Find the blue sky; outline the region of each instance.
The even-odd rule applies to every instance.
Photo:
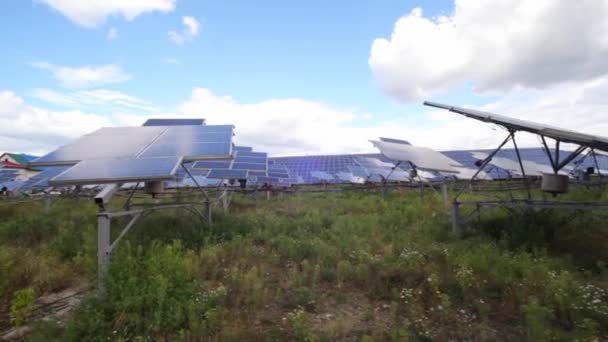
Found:
[[[216,2],[210,1],[178,1],[172,13],[148,13],[130,21],[116,16],[108,18],[105,23],[93,28],[82,28],[49,6],[36,2],[9,0],[5,5],[3,25],[13,30],[2,30],[9,48],[0,58],[2,73],[1,88],[12,89],[34,103],[39,101],[28,96],[32,88],[55,88],[57,83],[50,75],[31,66],[32,62],[42,61],[65,66],[95,65],[117,63],[132,77],[130,81],[111,87],[145,99],[153,99],[156,105],[166,107],[182,102],[194,87],[205,86],[220,94],[227,94],[244,102],[255,102],[270,98],[294,97],[320,101],[334,106],[352,108],[385,116],[397,115],[407,109],[402,103],[379,92],[372,81],[367,63],[371,43],[375,38],[389,36],[395,21],[416,6],[423,6],[428,15],[449,14],[453,9],[452,1],[363,1],[341,2],[316,1],[296,2],[274,1],[255,2],[249,1]],[[193,16],[201,23],[200,36],[182,45],[177,45],[167,38],[166,32],[180,27],[183,15]],[[118,39],[108,40],[106,36],[110,28],[116,28]],[[172,59],[180,64],[166,63]]]
[[[3,14],[1,39],[4,48],[0,58],[0,91],[4,94],[5,107],[20,114],[18,122],[36,123],[39,117],[50,118],[46,129],[54,131],[37,136],[24,128],[21,136],[0,137],[0,144],[29,151],[44,151],[101,125],[131,124],[150,116],[198,116],[241,125],[245,142],[259,145],[278,154],[357,151],[368,148],[367,139],[383,132],[438,148],[489,147],[495,140],[492,131],[478,138],[463,131],[464,124],[420,105],[426,99],[506,111],[525,118],[531,114],[524,109],[553,105],[561,99],[550,96],[558,93],[571,94],[570,88],[583,89],[605,74],[606,64],[600,61],[606,47],[593,45],[584,39],[598,33],[571,16],[562,18],[558,15],[582,11],[588,19],[597,14],[599,20],[608,6],[601,0],[596,8],[555,2],[498,1],[448,0],[318,1],[227,1],[151,0],[147,2],[128,0],[113,5],[103,1],[57,0],[5,0],[0,6]],[[327,131],[301,123],[312,109],[309,119],[329,126]],[[297,126],[297,133],[271,142],[264,134],[290,135],[285,132]],[[332,146],[315,143],[330,134],[336,135]],[[578,60],[588,68],[565,66],[565,60]],[[599,57],[589,58],[589,49],[599,49]],[[589,111],[588,103],[576,104],[575,109]],[[564,27],[571,32],[550,32],[552,27]],[[170,30],[181,36],[181,43],[170,38]],[[546,122],[563,120],[543,113]],[[186,17],[198,26],[194,31],[185,23]],[[264,132],[258,128],[276,124],[277,128]],[[285,141],[293,141],[295,148],[284,148]],[[120,99],[128,97],[131,106],[124,106]],[[112,97],[113,106],[102,102]],[[548,45],[557,38],[555,49]],[[63,69],[68,76],[57,76]],[[548,19],[562,20],[557,25]],[[573,78],[580,83],[568,85]],[[84,79],[68,80],[75,75]],[[573,57],[572,50],[582,51]]]

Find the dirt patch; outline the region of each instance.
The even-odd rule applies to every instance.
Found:
[[[74,308],[76,308],[89,288],[88,284],[81,283],[77,286],[71,287],[58,292],[53,293],[42,296],[36,299],[32,314],[28,319],[29,322],[34,322],[40,320],[47,320],[61,322],[65,322],[69,317]],[[5,341],[17,340],[22,338],[33,330],[31,325],[25,325],[23,326],[9,329],[0,333],[0,340]]]

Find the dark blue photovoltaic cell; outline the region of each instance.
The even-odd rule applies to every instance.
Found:
[[[263,158],[267,158],[267,153],[261,152],[238,152],[237,155],[237,157],[246,157]]]
[[[311,176],[311,171],[322,171],[334,176],[341,172],[352,172],[355,176],[367,178],[370,173],[366,168],[357,164],[356,160],[360,157],[374,158],[382,162],[395,164],[395,162],[379,154],[352,154],[354,155],[307,156],[281,157],[268,159],[269,172],[273,172],[271,165],[283,165],[288,168],[290,177],[298,179],[299,183],[310,184],[320,183],[320,180]],[[448,157],[457,161],[470,169],[477,169],[475,163],[477,159],[472,156],[470,152],[480,152],[489,153],[493,150],[468,150],[464,151],[450,151],[442,152]],[[520,150],[523,160],[527,160],[544,165],[551,165],[542,148],[521,148]],[[578,169],[584,170],[588,167],[595,167],[592,156],[585,157],[579,156],[568,166],[573,167],[580,162]],[[484,171],[491,177],[495,179],[504,179],[510,177],[506,171],[497,167],[490,165]],[[517,160],[515,149],[503,149],[496,156],[513,160]],[[597,156],[600,169],[608,170],[608,156]],[[405,171],[410,169],[409,165],[400,163],[399,168]],[[561,158],[569,154],[567,150],[560,152]],[[342,182],[340,179],[331,182]]]
[[[153,157],[178,156],[183,156],[185,160],[192,160],[210,158],[232,158],[232,148],[233,126],[229,125],[220,125],[216,126],[176,126],[168,127],[165,132],[148,147],[144,152],[139,155],[140,158]]]
[[[227,160],[206,160],[204,161],[198,161],[193,164],[193,168],[196,169],[214,169],[212,168],[228,169],[233,161]]]
[[[249,170],[262,171],[266,170],[266,164],[248,163],[238,162],[236,161],[232,164],[231,169],[238,170]]]
[[[252,147],[242,146],[235,146],[234,149],[237,153],[240,152],[251,152],[253,151]]]
[[[181,157],[166,157],[164,158],[124,159],[103,159],[87,160],[80,162],[71,168],[59,175],[53,178],[49,181],[49,185],[90,184],[113,183],[139,181],[172,179],[182,159]]]
[[[196,143],[174,144],[154,144],[148,148],[148,149],[138,157],[141,158],[179,156],[183,156],[187,159],[193,159],[207,157],[212,157],[216,156],[221,157],[229,157],[231,153],[231,142],[225,142],[223,143]]]
[[[267,175],[266,171],[250,171],[249,174],[251,176],[267,176]]]
[[[280,172],[270,172],[269,170],[268,175],[269,177],[282,178],[288,178],[289,176],[289,174],[288,173]]]
[[[244,170],[219,169],[212,169],[208,175],[207,177],[210,178],[234,179],[246,179],[248,175],[248,171]]]
[[[235,162],[250,163],[264,164],[265,165],[267,164],[267,160],[266,158],[250,157],[242,157],[237,154],[237,155],[235,158]]]
[[[31,161],[30,165],[36,166],[49,165],[60,165],[75,164],[79,161],[87,159],[112,158],[134,158],[147,146],[163,132],[168,128],[165,127],[113,127],[109,128],[102,128],[89,134],[85,135],[72,143],[61,147],[54,151],[40,158]]]
[[[141,126],[167,126],[190,125],[203,125],[206,119],[172,119],[168,118],[164,119],[158,118],[160,119],[149,119]]]

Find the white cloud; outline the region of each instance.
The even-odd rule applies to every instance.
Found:
[[[424,97],[447,90],[461,82],[473,81],[478,92],[501,91],[510,90],[516,87],[541,88],[573,80],[581,81],[608,73],[608,0],[587,1],[515,0],[456,0],[453,15],[430,18],[423,16],[423,9],[417,8],[398,20],[389,39],[379,38],[373,42],[370,53],[369,63],[374,79],[384,92],[405,101]]]
[[[161,12],[171,12],[175,7],[175,0],[34,0],[45,3],[59,12],[80,26],[89,27],[94,27],[100,25],[110,16],[121,16],[130,21],[143,13],[156,11]]]
[[[11,128],[0,131],[0,142],[4,148],[17,151],[50,150],[81,134],[109,125],[141,125],[148,117],[176,117],[205,118],[209,124],[234,124],[236,128],[236,142],[276,155],[331,154],[366,152],[376,152],[368,140],[382,136],[406,139],[416,145],[444,150],[488,148],[496,147],[508,133],[502,128],[463,117],[457,114],[420,106],[421,113],[427,113],[430,119],[422,125],[413,123],[412,118],[406,116],[388,120],[377,115],[346,108],[336,108],[323,103],[295,98],[273,99],[252,103],[245,103],[231,97],[215,94],[209,89],[195,88],[189,99],[174,108],[163,113],[138,108],[152,106],[148,102],[123,93],[102,89],[63,93],[42,89],[35,92],[36,97],[76,110],[54,111],[26,104],[12,92],[0,92],[0,125]],[[514,117],[604,136],[608,128],[608,77],[602,77],[588,81],[575,81],[552,86],[547,89],[516,89],[497,101],[477,108]],[[517,133],[518,145],[526,147],[540,147],[540,141],[532,134]],[[102,102],[121,104],[111,117],[84,113],[100,110]],[[463,107],[467,103],[457,103]]]
[[[178,60],[179,59],[174,58],[168,58],[164,60],[165,63],[169,64],[178,65],[182,63]]]
[[[182,16],[182,23],[184,26],[183,30],[179,32],[177,31],[169,31],[168,34],[169,38],[177,44],[181,45],[187,41],[192,39],[197,36],[199,32],[200,24],[194,17],[188,16]]]
[[[112,83],[119,83],[124,82],[130,79],[131,75],[125,73],[119,65],[113,64],[93,66],[71,67],[56,65],[44,62],[31,63],[33,66],[41,69],[50,71],[55,79],[63,86],[69,88],[79,88],[97,86]]]
[[[119,35],[118,36],[118,32],[116,28],[112,27],[113,28],[110,28],[106,36],[107,40],[113,40],[118,39]]]
[[[26,104],[22,98],[10,91],[0,91],[0,127],[4,128],[0,133],[0,144],[5,151],[33,153],[38,154],[49,150],[96,129],[103,126],[110,126],[114,122],[103,116],[86,113],[77,110],[63,111],[52,111]]]
[[[124,111],[133,110],[149,112],[157,111],[157,109],[151,106],[147,101],[121,92],[104,89],[83,90],[72,92],[60,92],[42,88],[33,90],[32,95],[37,98],[50,103],[62,106],[81,109],[88,109],[86,108],[101,110],[101,109],[119,111]]]

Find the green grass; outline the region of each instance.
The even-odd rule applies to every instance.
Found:
[[[134,339],[203,340],[393,341],[412,340],[585,340],[608,337],[607,248],[608,228],[603,217],[596,213],[514,213],[495,211],[484,214],[484,220],[463,238],[450,234],[449,212],[444,209],[437,194],[420,201],[418,192],[393,192],[384,200],[375,192],[284,194],[269,201],[236,195],[229,216],[217,212],[212,227],[204,226],[198,219],[182,211],[163,211],[148,216],[136,225],[114,253],[109,271],[107,296],[99,299],[92,290],[69,321],[61,323],[38,322],[30,340],[130,340]],[[40,203],[0,209],[0,306],[22,308],[24,290],[39,296],[87,282],[94,285],[96,274],[95,207],[88,202],[62,201],[53,206],[51,215],[44,215]],[[0,320],[5,328],[11,323],[8,316]],[[571,195],[589,199],[589,194],[576,193]]]

